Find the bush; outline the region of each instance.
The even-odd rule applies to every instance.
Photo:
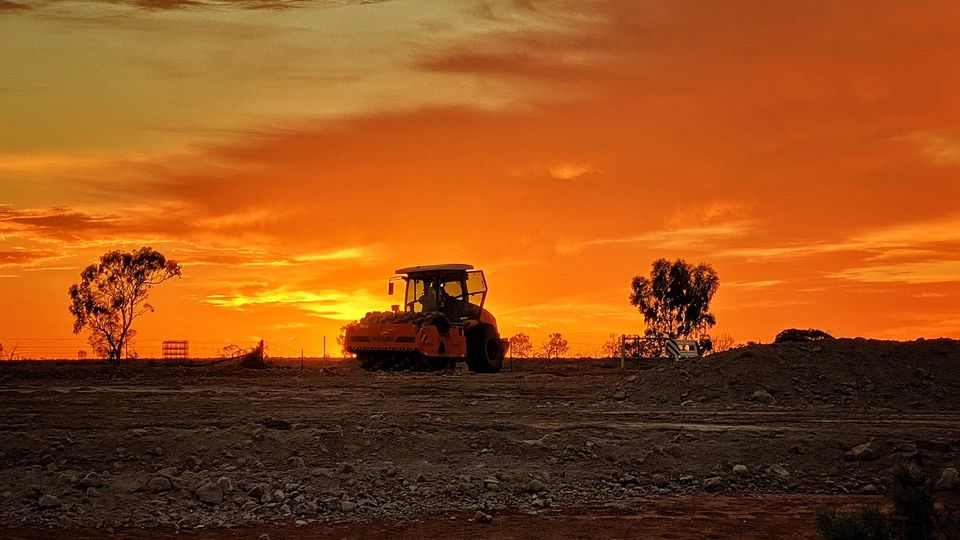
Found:
[[[833,336],[821,330],[815,329],[801,329],[791,328],[782,331],[776,335],[774,343],[795,342],[801,342],[825,340],[833,340]]]
[[[920,539],[931,538],[934,522],[933,489],[932,484],[922,470],[916,464],[909,464],[905,466],[898,466],[893,475],[893,486],[890,496],[901,538]]]
[[[833,510],[822,511],[817,516],[817,527],[822,536],[828,540],[873,540],[894,539],[915,540],[938,539],[951,540],[960,538],[960,511],[954,498],[940,506],[934,504],[934,486],[920,467],[913,464],[898,466],[893,473],[893,484],[889,493],[889,501],[893,511],[888,515],[884,515],[877,506],[863,508],[856,512],[838,513]]]
[[[827,510],[820,512],[817,516],[817,528],[826,540],[887,540],[890,536],[885,517],[877,506],[863,508],[856,512],[847,512],[839,513],[834,510]]]

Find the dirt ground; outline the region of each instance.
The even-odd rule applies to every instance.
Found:
[[[116,368],[100,364],[12,363],[0,367],[0,537],[40,538],[59,530],[73,537],[171,538],[174,533],[201,538],[368,537],[377,534],[398,538],[455,537],[535,538],[540,537],[815,537],[814,514],[822,508],[877,502],[889,486],[889,469],[908,460],[920,464],[934,480],[958,464],[960,445],[960,343],[944,340],[905,344],[844,340],[835,343],[762,346],[644,370],[614,368],[616,361],[523,361],[499,375],[364,373],[351,364],[307,362],[305,371],[289,365],[258,371],[222,366],[192,367],[137,364]]]

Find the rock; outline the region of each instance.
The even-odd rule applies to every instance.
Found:
[[[353,472],[353,467],[348,463],[344,462],[344,463],[339,464],[336,470],[336,474],[340,475],[349,473]]]
[[[490,524],[493,520],[492,516],[481,511],[478,511],[475,516],[475,520],[479,523],[484,524]]]
[[[38,499],[38,504],[41,509],[48,509],[57,508],[61,506],[61,502],[58,497],[48,494],[44,494]]]
[[[790,472],[785,469],[785,468],[778,464],[775,464],[770,466],[767,470],[768,473],[771,473],[782,479],[788,478],[790,476]]]
[[[628,396],[627,396],[626,392],[622,391],[623,390],[618,390],[612,395],[612,399],[620,401],[625,400],[626,400]]]
[[[544,483],[537,479],[533,479],[525,486],[524,491],[530,493],[538,493],[546,491],[546,487]]]
[[[253,499],[260,500],[268,491],[269,487],[263,484],[257,484],[250,488],[247,493],[248,497]]]
[[[668,478],[663,474],[658,473],[653,475],[652,480],[655,486],[662,488],[668,486],[669,482]]]
[[[741,464],[738,464],[733,467],[732,471],[735,476],[741,477],[745,477],[749,475],[749,471],[747,467]]]
[[[618,478],[618,483],[625,486],[630,485],[635,485],[638,483],[636,477],[631,474],[627,473]]]
[[[722,486],[722,479],[719,477],[712,477],[704,480],[703,485],[704,490],[710,492],[716,492],[721,490]]]
[[[958,478],[958,469],[950,467],[952,468],[945,468],[942,473],[937,483],[937,488],[945,490],[955,490],[960,484],[960,478]]]
[[[233,492],[234,488],[232,482],[229,478],[225,477],[220,477],[217,481],[217,483],[221,489],[223,494],[229,494]]]
[[[681,408],[682,407],[685,407],[693,404],[694,403],[693,401],[688,399],[680,403]]]
[[[195,468],[199,467],[203,463],[200,459],[195,456],[190,456],[186,457],[185,463],[188,468]]]
[[[863,494],[870,495],[874,495],[878,493],[878,488],[873,484],[869,484],[861,488],[860,492]]]
[[[846,453],[846,459],[849,461],[872,461],[877,460],[879,456],[876,451],[872,450],[871,443],[864,443],[866,444],[859,445],[853,448]]]
[[[95,472],[91,472],[85,476],[77,483],[77,487],[84,490],[91,487],[97,488],[102,487],[106,484],[105,483],[101,475]]]
[[[303,527],[307,525],[307,522],[303,520],[296,520],[295,522],[295,526],[299,527]]]
[[[219,484],[213,482],[209,482],[197,488],[196,495],[199,500],[205,503],[213,505],[218,505],[222,503],[223,499],[223,491]]]
[[[286,494],[281,490],[277,489],[272,492],[272,498],[273,502],[284,502],[286,499]]]
[[[291,457],[288,461],[289,466],[296,468],[301,468],[305,467],[305,463],[302,457]]]
[[[665,449],[665,453],[675,458],[679,458],[682,456],[682,452],[681,448],[677,445],[671,445]]]
[[[98,490],[95,488],[91,487],[86,490],[86,493],[87,497],[94,498],[98,497],[102,495],[102,493]]]
[[[259,535],[258,540],[271,540],[271,538],[269,534],[264,533],[264,534]]]
[[[354,512],[356,508],[356,504],[352,502],[348,501],[340,501],[339,505],[340,507],[340,511],[344,513],[350,513]]]
[[[110,487],[115,490],[121,492],[134,492],[144,487],[139,479],[128,477],[120,477],[111,482]]]
[[[163,476],[155,476],[148,481],[144,488],[148,493],[161,493],[172,489],[172,484],[170,480]]]
[[[751,395],[750,399],[761,403],[768,404],[772,404],[776,401],[775,397],[766,390],[761,388],[757,390]]]

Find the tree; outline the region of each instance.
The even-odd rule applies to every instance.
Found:
[[[727,334],[721,334],[712,340],[714,353],[718,353],[733,349],[737,347],[735,340],[733,337]]]
[[[621,337],[616,334],[609,334],[608,338],[602,346],[600,351],[603,358],[618,358],[622,355],[621,348]]]
[[[659,259],[653,262],[650,277],[638,276],[633,278],[630,302],[643,316],[647,327],[645,334],[652,337],[677,337],[686,339],[693,335],[704,335],[708,329],[716,324],[715,316],[709,312],[709,304],[719,285],[719,277],[713,268],[703,263],[693,266],[680,259],[671,262],[666,259]]]
[[[341,327],[340,332],[336,339],[337,344],[341,348],[341,352],[342,358],[350,358],[354,355],[348,351],[347,352],[346,332],[348,329],[360,323],[357,322],[348,323]]]
[[[181,266],[148,246],[131,252],[111,251],[100,257],[99,263],[88,266],[81,274],[81,282],[70,287],[69,294],[71,301],[70,312],[74,317],[74,333],[78,334],[86,328],[89,332],[88,341],[93,349],[100,355],[113,361],[119,361],[125,354],[125,349],[135,333],[131,328],[134,321],[140,316],[155,309],[146,300],[151,289],[162,282],[181,275]]]
[[[529,358],[533,352],[533,346],[529,336],[524,333],[519,333],[509,338],[510,350],[511,357],[522,358]]]
[[[223,347],[219,353],[218,356],[223,359],[228,359],[237,358],[246,354],[246,350],[235,344],[230,344]]]
[[[563,338],[561,333],[551,333],[548,337],[548,339],[542,346],[544,352],[547,359],[561,357],[567,353],[569,349],[569,345],[567,340]]]

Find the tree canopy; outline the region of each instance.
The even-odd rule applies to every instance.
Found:
[[[795,342],[830,340],[835,338],[828,333],[818,329],[804,329],[790,328],[782,331],[776,335],[774,343]]]
[[[146,302],[150,290],[155,286],[171,278],[181,276],[181,266],[148,246],[131,252],[111,251],[100,257],[99,263],[88,266],[81,274],[81,281],[69,288],[69,295],[71,299],[70,312],[74,317],[74,333],[78,334],[86,328],[89,332],[88,340],[97,353],[111,360],[118,361],[123,355],[129,341],[136,332],[131,328],[135,319],[154,308]]]
[[[509,349],[512,357],[521,358],[527,358],[531,356],[533,352],[533,346],[531,342],[530,336],[524,333],[519,333],[509,338],[510,347]]]
[[[708,329],[716,324],[716,318],[709,310],[710,301],[719,287],[719,277],[712,267],[703,263],[693,267],[682,259],[671,261],[662,258],[653,262],[650,277],[638,276],[633,278],[631,286],[630,303],[637,308],[642,315],[647,326],[645,334],[652,337],[671,337],[688,338],[693,335],[705,334]]]
[[[547,359],[561,357],[567,353],[569,349],[568,341],[563,337],[561,333],[550,333],[547,340],[542,347]]]

